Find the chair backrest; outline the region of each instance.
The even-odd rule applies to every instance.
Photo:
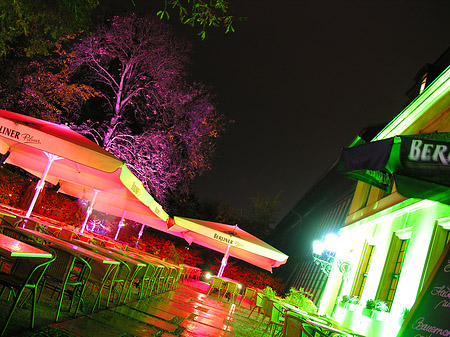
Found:
[[[21,221],[21,219],[19,218],[14,216],[0,215],[0,225],[3,227],[15,227],[16,222]]]
[[[54,262],[50,264],[46,272],[46,276],[50,276],[54,280],[60,282],[66,282],[69,277],[74,277],[71,275],[76,267],[78,269],[77,274],[77,279],[80,280],[85,278],[89,278],[91,271],[91,266],[86,260],[79,256],[62,248],[52,245],[52,249],[56,252],[56,258]]]
[[[272,305],[271,318],[271,322],[277,323],[281,323],[282,319],[284,316],[284,311],[283,306],[279,303],[273,300]]]
[[[256,289],[250,288],[251,287],[246,287],[245,290],[243,297],[245,298],[252,299],[254,296],[255,298],[256,291],[257,293]]]
[[[263,298],[264,300],[265,296],[263,292],[257,292],[256,301],[256,306],[258,307],[262,307],[263,303]]]
[[[74,265],[75,260],[75,256],[73,254],[66,251],[58,247],[52,247],[56,254],[56,258],[54,262],[49,266],[46,272],[46,275],[57,281],[62,282],[67,279],[68,274],[72,269]]]
[[[13,227],[4,227],[3,226],[2,231],[3,234],[18,240],[25,241],[36,241],[35,238],[34,238],[30,235],[25,234],[15,229],[17,228]]]
[[[215,277],[213,277],[211,287],[217,288],[221,288],[222,284],[223,284],[223,280],[219,278]]]
[[[288,313],[285,316],[285,320],[281,336],[284,337],[293,337],[308,336],[308,334],[303,334],[302,324],[304,323],[304,320],[297,316],[292,315]]]
[[[22,280],[22,286],[35,286],[39,283],[41,279],[48,267],[56,258],[56,254],[53,249],[47,246],[30,241],[26,243],[40,249],[52,254],[52,258],[32,258],[34,257],[20,258],[16,259],[12,268],[12,273]]]
[[[227,283],[226,292],[235,293],[237,293],[239,289],[239,285],[237,283],[231,282],[229,282]]]

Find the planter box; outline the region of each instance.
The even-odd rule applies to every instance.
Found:
[[[392,331],[384,331],[386,327],[390,326],[389,325],[387,321],[389,317],[389,313],[387,312],[373,311],[371,317],[368,321],[366,331],[364,335],[367,337],[371,337],[390,336]],[[389,328],[392,330],[392,327]]]
[[[362,328],[362,320],[361,307],[357,305],[351,305],[351,307],[347,309],[344,309],[343,320],[342,318],[341,326],[342,326],[358,333],[365,329]]]

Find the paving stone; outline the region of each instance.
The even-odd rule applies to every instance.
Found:
[[[223,326],[224,330],[219,327],[214,327],[197,322],[189,320],[184,320],[180,324],[181,327],[185,328],[180,336],[187,337],[193,336],[200,337],[233,337],[234,333],[227,330],[230,326]]]
[[[94,315],[91,318],[103,324],[105,324],[115,328],[121,330],[125,333],[135,336],[157,336],[161,330],[147,325],[142,323],[141,321],[137,321],[126,316],[121,315],[116,312],[109,310],[107,310]]]
[[[248,319],[249,309],[243,306],[239,307],[226,302],[219,301],[214,297],[205,296],[209,285],[196,281],[179,285],[177,290],[107,309],[100,310],[91,315],[90,310],[95,294],[87,297],[87,304],[80,316],[74,319],[72,314],[63,311],[61,323],[54,324],[55,299],[45,295],[38,304],[38,309],[36,315],[36,328],[32,330],[28,329],[29,319],[29,308],[25,307],[18,310],[5,336],[38,337],[117,337],[145,336],[154,337],[240,337],[261,336],[264,327],[254,330],[259,323],[252,318]],[[0,306],[0,320],[6,316],[9,302],[1,301]]]
[[[155,317],[145,314],[131,308],[125,306],[121,306],[116,308],[110,309],[116,312],[129,317],[146,324],[151,325],[166,331],[172,332],[177,329],[177,325],[170,323],[164,321]]]
[[[128,305],[128,306],[137,310],[145,313],[162,319],[167,321],[172,320],[175,316],[175,315],[162,311],[152,307],[147,303],[143,302],[135,302]]]
[[[93,320],[86,316],[84,316],[79,318],[60,323],[54,325],[64,331],[76,336],[95,337],[122,337],[126,335],[122,329],[118,329],[108,324],[104,324],[95,320]]]

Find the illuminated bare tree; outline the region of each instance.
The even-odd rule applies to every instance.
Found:
[[[122,17],[115,17],[92,33],[83,38],[73,49],[74,62],[71,68],[79,80],[88,81],[102,98],[104,113],[91,115],[88,120],[78,124],[78,131],[89,134],[102,146],[127,162],[134,173],[142,180],[149,191],[163,204],[167,193],[186,190],[189,183],[195,176],[210,168],[211,158],[213,154],[216,140],[223,130],[225,120],[216,110],[213,104],[213,98],[201,83],[188,83],[185,71],[188,59],[189,45],[175,37],[167,26],[156,19],[148,16],[140,17],[133,14]],[[75,122],[85,120],[83,115],[71,116]]]

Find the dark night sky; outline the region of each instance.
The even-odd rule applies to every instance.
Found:
[[[449,1],[298,1],[239,0],[231,3],[241,15],[249,17],[246,23],[237,25],[237,31],[229,36],[215,34],[202,43],[197,43],[197,51],[194,58],[197,65],[196,73],[203,82],[214,86],[221,111],[235,121],[219,144],[218,157],[212,171],[199,179],[195,187],[200,195],[224,200],[237,207],[244,207],[250,196],[258,196],[271,199],[281,191],[280,218],[284,216],[321,175],[338,157],[342,148],[348,145],[364,127],[389,121],[401,111],[406,101],[405,93],[413,84],[412,78],[425,63],[433,63],[450,45]]]
[[[218,108],[234,122],[220,141],[213,170],[197,180],[196,191],[200,196],[223,200],[238,208],[243,208],[251,196],[259,196],[270,199],[281,192],[280,219],[284,216],[321,175],[338,157],[342,148],[348,145],[363,128],[389,121],[401,111],[406,100],[405,92],[413,85],[412,79],[420,68],[427,63],[433,63],[450,45],[450,1],[424,0],[353,1],[341,0],[312,1],[290,0],[230,0],[232,8],[240,15],[249,18],[245,23],[237,24],[234,34],[212,33],[206,41],[200,41],[189,27],[183,28],[195,42],[193,75],[196,79],[210,85],[217,96]],[[137,11],[150,0],[135,0]]]

